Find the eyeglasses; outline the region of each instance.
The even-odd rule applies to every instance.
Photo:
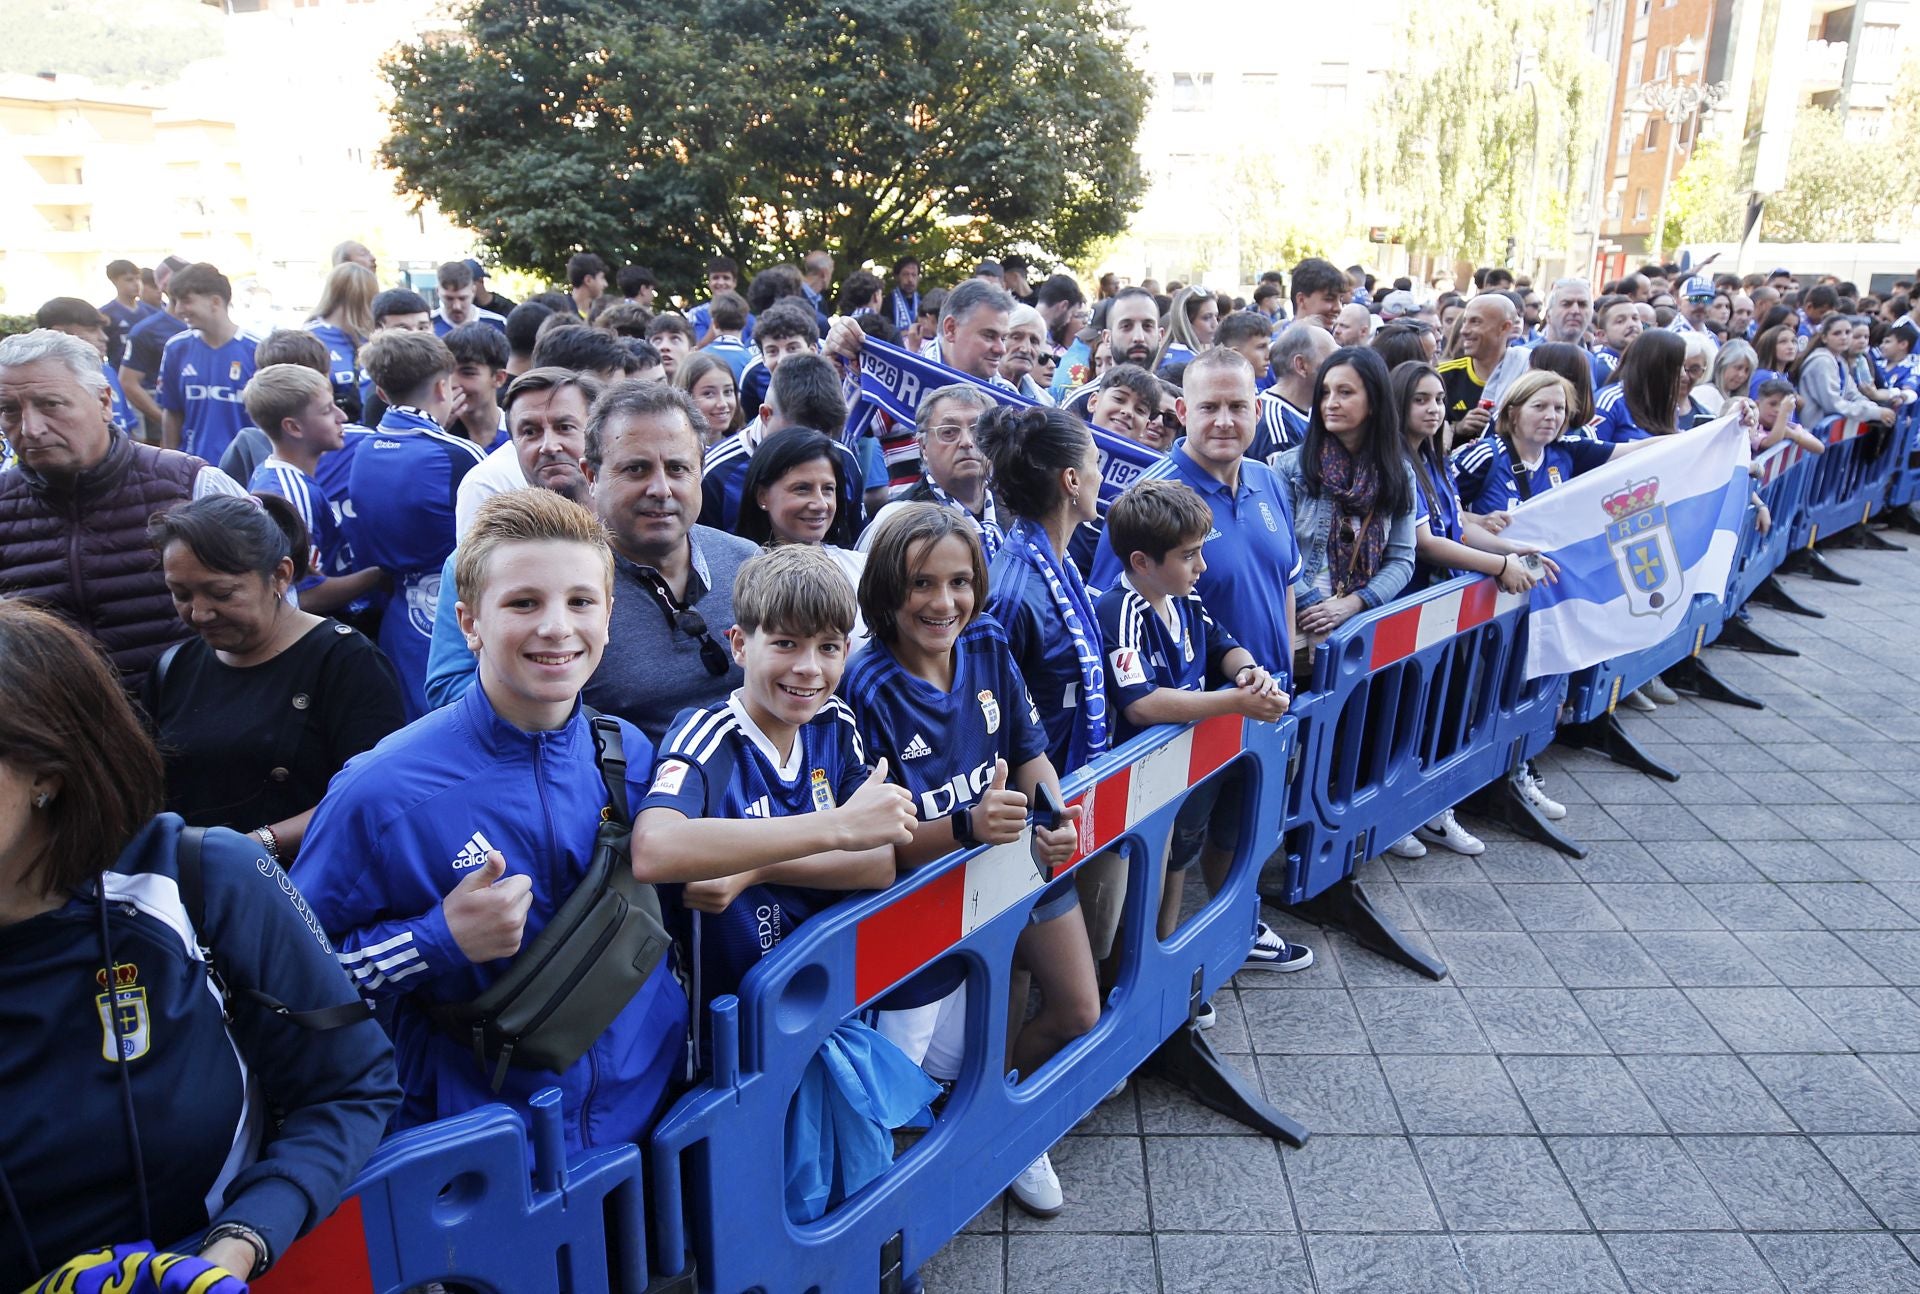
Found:
[[[682,611],[670,611],[670,618],[673,629],[698,641],[701,662],[710,675],[717,677],[726,674],[731,666],[726,652],[712,636],[703,616],[695,610]]]
[[[1150,415],[1147,420],[1150,423],[1157,423],[1166,428],[1177,430],[1181,429],[1181,424],[1175,412],[1168,410],[1163,410]]]
[[[975,429],[973,424],[958,424],[942,423],[927,429],[929,436],[942,444],[955,444],[964,436],[971,436]]]

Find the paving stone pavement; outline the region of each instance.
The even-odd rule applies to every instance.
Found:
[[[1683,776],[1671,784],[1556,746],[1540,762],[1548,791],[1570,809],[1562,827],[1591,852],[1577,861],[1469,819],[1487,854],[1370,862],[1362,876],[1376,904],[1449,963],[1451,978],[1434,984],[1329,932],[1274,919],[1317,949],[1317,965],[1299,974],[1244,973],[1216,998],[1215,1045],[1313,1133],[1301,1151],[1259,1137],[1148,1078],[1098,1110],[1054,1151],[1068,1207],[1047,1223],[999,1201],[922,1270],[934,1294],[1181,1294],[1222,1291],[1412,1294],[1887,1294],[1920,1290],[1920,788],[1920,539],[1909,553],[1837,552],[1832,565],[1866,581],[1856,589],[1788,577],[1785,586],[1826,620],[1753,610],[1755,627],[1805,655],[1788,659],[1709,650],[1714,671],[1767,702],[1762,713],[1687,698],[1650,716],[1623,712],[1627,728]]]

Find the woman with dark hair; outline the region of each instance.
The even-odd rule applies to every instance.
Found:
[[[1304,443],[1282,454],[1274,466],[1289,492],[1294,529],[1303,564],[1294,585],[1302,650],[1311,648],[1349,618],[1397,597],[1413,577],[1415,485],[1400,437],[1386,366],[1372,349],[1357,346],[1338,349],[1319,368]]]
[[[1582,430],[1593,422],[1595,414],[1595,400],[1592,382],[1591,353],[1578,345],[1545,342],[1533,347],[1529,359],[1530,369],[1557,373],[1567,379],[1574,395],[1568,412],[1568,427]]]
[[[148,530],[177,612],[195,636],[166,651],[147,678],[144,701],[166,763],[166,808],[193,826],[223,826],[250,833],[273,860],[288,865],[297,854],[309,819],[335,772],[406,722],[396,674],[377,647],[344,623],[300,611],[286,596],[304,572],[309,550],[302,521],[285,499],[218,496],[190,502],[154,518]]]
[[[1159,349],[1150,367],[1153,373],[1161,374],[1174,367],[1188,362],[1197,354],[1212,344],[1218,329],[1220,314],[1216,296],[1206,289],[1198,286],[1181,289],[1173,299],[1168,312],[1168,320]]]
[[[1803,343],[1797,332],[1797,327],[1790,322],[1782,322],[1757,333],[1753,346],[1756,355],[1756,366],[1746,394],[1757,400],[1760,386],[1769,380],[1780,378],[1789,380],[1792,369],[1801,352]]]
[[[1505,540],[1478,519],[1465,514],[1442,445],[1446,400],[1444,380],[1432,365],[1408,362],[1391,370],[1392,405],[1414,468],[1418,494],[1415,505],[1415,552],[1422,583],[1438,583],[1463,572],[1491,576],[1505,593],[1526,593],[1540,581],[1557,579],[1557,566],[1537,550]],[[1461,827],[1450,808],[1389,849],[1400,856],[1420,857],[1429,843],[1469,856],[1484,852],[1485,844]],[[1531,564],[1520,559],[1530,556],[1537,558]]]
[[[100,650],[61,620],[21,601],[0,600],[0,1016],[8,1021],[0,1098],[10,1117],[0,1147],[0,1278],[10,1290],[34,1283],[84,1252],[115,1244],[159,1286],[153,1252],[192,1255],[249,1281],[329,1213],[375,1146],[399,1097],[389,1040],[365,1009],[285,874],[250,839],[218,828],[186,844],[179,818],[162,812],[162,762]],[[166,1284],[184,1289],[197,1260],[188,1258]],[[262,999],[284,1003],[291,1017],[265,1008]]]
[[[762,546],[790,544],[820,545],[839,565],[857,591],[866,556],[854,548],[858,538],[857,519],[839,505],[847,496],[842,453],[834,440],[817,430],[789,428],[768,436],[753,453],[743,485],[736,534]],[[867,635],[865,623],[856,621],[854,640],[863,643]]]
[[[986,611],[1004,628],[1015,665],[1040,710],[1050,765],[1064,778],[1110,748],[1111,721],[1105,692],[1104,652],[1094,603],[1068,553],[1074,530],[1097,517],[1101,458],[1086,424],[1057,407],[1018,409],[997,407],[981,414],[975,435],[992,465],[997,492],[1013,520],[990,566]],[[1125,856],[1109,853],[1081,864],[1072,875],[1048,886],[1036,901],[1018,954],[1041,988],[1048,1027],[1041,1031],[1031,1022],[1020,1036],[1012,1062],[1029,1076],[1063,1047],[1095,1026],[1101,1009],[1094,965],[1112,949],[1126,885]],[[1058,1212],[1063,1196],[1047,1155],[1026,1168],[1010,1189],[1018,1204],[1045,1217]],[[1090,915],[1081,913],[1081,889],[1085,889]]]
[[[1859,389],[1847,357],[1853,338],[1853,319],[1834,312],[1823,319],[1790,373],[1797,390],[1803,412],[1802,422],[1815,436],[1822,437],[1833,423],[1846,419],[1890,425],[1896,416],[1894,410],[1877,405]]]
[[[1431,365],[1435,357],[1435,333],[1431,327],[1414,320],[1402,320],[1384,325],[1369,342],[1370,347],[1378,353],[1390,372],[1407,363]]]
[[[1601,391],[1596,400],[1595,436],[1603,442],[1621,443],[1658,435],[1670,435],[1681,429],[1678,409],[1690,403],[1691,380],[1686,370],[1687,346],[1682,335],[1663,329],[1649,329],[1636,338],[1624,354],[1613,383]]]

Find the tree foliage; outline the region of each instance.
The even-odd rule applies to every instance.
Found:
[[[1393,213],[1398,239],[1417,251],[1484,261],[1523,236],[1531,203],[1536,246],[1562,241],[1566,218],[1565,189],[1596,136],[1605,67],[1583,47],[1580,7],[1560,0],[1428,0],[1408,7],[1385,91],[1374,113],[1375,127],[1362,152],[1362,180],[1369,195]]]
[[[46,72],[86,77],[102,86],[166,85],[175,80],[184,64],[222,52],[221,14],[196,0],[147,0],[130,6],[122,0],[0,0],[0,29],[7,37],[0,45],[0,74],[35,75]]]
[[[1667,196],[1665,230],[1660,246],[1671,250],[1686,244],[1736,242],[1741,238],[1745,203],[1735,184],[1733,159],[1721,138],[1707,138],[1696,144],[1685,165],[1672,179]]]
[[[409,190],[473,229],[504,263],[553,271],[576,249],[652,265],[668,284],[690,284],[716,249],[756,266],[825,245],[847,265],[912,251],[930,263],[956,262],[1015,244],[1065,259],[1123,228],[1144,185],[1133,147],[1147,98],[1146,82],[1125,53],[1129,31],[1120,0],[771,0],[749,5],[719,0],[474,0],[454,34],[397,50],[384,66],[395,95],[384,158]]]
[[[1915,123],[1912,103],[1896,101],[1889,112],[1889,137],[1868,141],[1847,139],[1841,114],[1826,108],[1802,108],[1796,120],[1785,186],[1766,201],[1763,230],[1769,242],[1862,242],[1899,237],[1912,223],[1914,204],[1909,175],[1902,162],[1912,151],[1893,144],[1911,142]]]

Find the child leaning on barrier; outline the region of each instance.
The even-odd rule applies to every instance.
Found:
[[[1756,457],[1787,439],[1807,452],[1818,455],[1824,452],[1826,443],[1807,431],[1794,419],[1798,398],[1791,383],[1782,379],[1766,379],[1756,389],[1756,420],[1749,429],[1750,451]],[[1762,536],[1770,532],[1772,521],[1770,512],[1755,489],[1750,498],[1756,509],[1756,529]],[[1749,469],[1757,476],[1762,468],[1756,460]]]
[[[752,557],[739,568],[732,593],[736,622],[727,633],[733,658],[744,670],[744,684],[721,704],[682,711],[668,730],[631,839],[636,878],[660,885],[665,921],[690,955],[697,1012],[721,994],[737,994],[747,973],[807,919],[837,901],[840,892],[882,889],[896,876],[896,850],[911,845],[916,818],[910,792],[887,781],[887,759],[869,766],[850,709],[833,694],[843,672],[855,614],[854,591],[834,558],[811,545],[785,545]],[[797,1220],[812,1218],[883,1170],[892,1155],[888,1131],[909,1121],[939,1090],[889,1042],[858,1022],[842,1023],[821,1050],[838,1052],[837,1066],[814,1057],[788,1116],[786,1175],[788,1210]],[[863,1091],[848,1094],[827,1076],[828,1070],[859,1074]]]
[[[1201,551],[1214,522],[1210,508],[1191,487],[1169,479],[1139,482],[1115,501],[1107,517],[1106,538],[1124,568],[1118,583],[1101,597],[1096,610],[1104,642],[1108,687],[1118,710],[1117,738],[1122,741],[1151,726],[1164,723],[1184,724],[1223,714],[1238,714],[1270,723],[1285,715],[1290,699],[1277,680],[1210,615],[1193,588],[1207,565]],[[1224,874],[1239,833],[1239,780],[1230,775],[1214,779],[1193,790],[1177,814],[1166,855],[1157,928],[1161,939],[1171,934],[1178,920],[1182,888],[1172,881],[1211,848],[1215,855],[1210,874]]]
[[[904,866],[919,866],[960,848],[1016,843],[1026,831],[1031,800],[1042,784],[1059,796],[1059,777],[1046,753],[1046,732],[999,624],[986,615],[987,567],[972,519],[954,508],[924,502],[900,504],[875,533],[860,585],[861,609],[874,638],[849,669],[840,687],[869,751],[888,759],[893,777],[911,792],[917,815],[913,843],[899,851]],[[957,1078],[965,1011],[963,973],[957,969],[917,977],[883,1000],[878,1028],[938,1080]],[[1020,1028],[1012,1064],[1026,1071],[1043,1039],[1054,1051],[1098,1013],[1092,968],[1082,942],[1075,958],[1049,960],[1044,926],[1029,926],[1015,956],[1041,980],[1044,1007]],[[1057,827],[1035,826],[1033,838],[1042,861],[1056,869],[1072,860],[1081,808],[1072,806]],[[1075,999],[1083,1003],[1077,1023],[1056,1018]],[[1081,980],[1078,994],[1061,983],[1076,976]]]

